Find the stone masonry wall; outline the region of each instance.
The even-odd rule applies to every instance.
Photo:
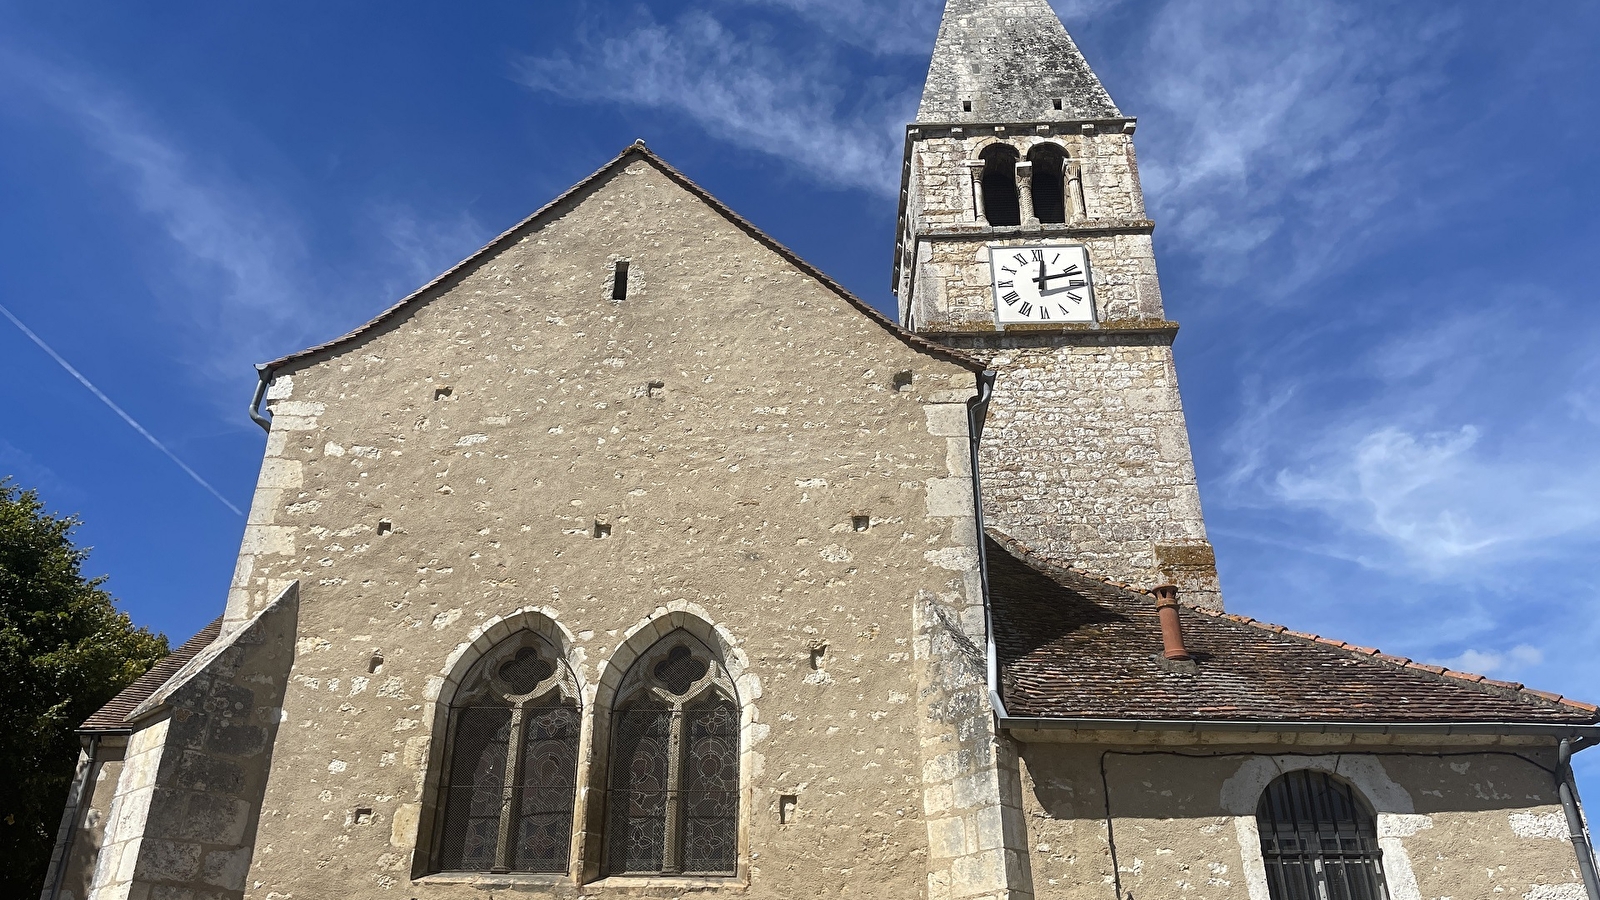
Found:
[[[184,668],[147,705],[160,720],[137,731],[130,742],[105,847],[96,870],[91,900],[236,900],[242,896],[284,691],[294,649],[297,607],[292,589],[253,621],[223,638]]]
[[[998,375],[982,452],[986,522],[1053,559],[1144,588],[1173,581],[1189,603],[1221,608],[1222,599],[1203,519],[1171,347],[1177,325],[1167,322],[1130,131],[1104,123],[1075,126],[1057,124],[962,128],[926,127],[913,132],[899,283],[902,317],[920,332],[989,362]],[[1088,247],[1098,322],[1089,326],[997,326],[988,249],[1044,242],[1078,242]],[[980,170],[970,164],[996,140],[1014,145],[1025,160],[1028,148],[1043,140],[1061,145],[1081,171],[1083,213],[1065,224],[992,229],[978,217],[973,183]]]
[[[282,372],[271,390],[274,423],[228,617],[240,622],[286,581],[302,582],[301,629],[246,894],[257,900],[316,900],[335,885],[341,898],[468,898],[503,889],[586,895],[729,891],[752,898],[828,895],[921,898],[934,878],[952,898],[1008,896],[1017,886],[986,839],[930,851],[930,816],[976,836],[1001,805],[998,776],[981,777],[994,737],[986,700],[951,714],[940,704],[979,675],[930,677],[927,623],[936,607],[969,644],[984,638],[964,406],[976,389],[973,372],[908,346],[639,158],[438,288],[432,299],[345,349]],[[588,697],[580,788],[600,790],[604,773],[592,770],[596,688],[647,633],[685,615],[714,629],[741,691],[746,789],[737,879],[601,878],[584,846],[567,877],[427,875],[428,761],[437,748],[435,700],[467,650],[516,614],[550,621]],[[923,778],[931,758],[941,766],[937,788],[966,777],[960,800],[934,798]],[[611,301],[611,274],[618,258],[630,261],[627,299]],[[780,822],[783,796],[796,798],[791,818]]]
[[[95,870],[89,890],[89,900],[129,900],[168,730],[168,720],[162,719],[134,732],[128,740],[114,798],[108,811],[102,846],[95,862]]]
[[[71,842],[64,859],[53,858],[43,894],[46,899],[57,897],[61,900],[86,900],[91,889],[96,863],[106,838],[109,815],[123,767],[127,738],[122,735],[108,735],[98,738],[91,760],[86,749],[80,760],[80,770],[73,787],[77,807],[70,807],[63,821],[64,837]],[[59,874],[60,894],[53,892]],[[56,868],[65,865],[65,872],[58,873]],[[62,850],[58,839],[57,854]]]
[[[1351,784],[1375,810],[1387,886],[1392,900],[1451,897],[1582,898],[1583,890],[1555,787],[1553,747],[1534,744],[1384,747],[1327,735],[1262,736],[1251,746],[1170,747],[1029,743],[1022,752],[1030,844],[1038,897],[1065,900],[1183,896],[1197,900],[1271,900],[1254,815],[1258,800],[1269,783],[1284,772],[1302,768],[1329,772]]]
[[[1142,588],[1175,582],[1186,603],[1221,609],[1214,557],[1206,536],[1197,483],[1168,335],[1081,335],[1071,342],[1018,335],[983,341],[952,341],[987,360],[998,373],[982,450],[985,521],[1039,553]]]

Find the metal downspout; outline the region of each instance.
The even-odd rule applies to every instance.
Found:
[[[70,863],[72,850],[78,827],[85,794],[89,791],[89,780],[92,776],[97,761],[100,739],[99,734],[85,737],[83,751],[86,758],[78,776],[74,780],[63,817],[52,879],[40,900],[56,900],[60,895]]]
[[[250,419],[270,434],[272,421],[270,416],[262,413],[261,406],[272,377],[272,372],[266,365],[257,365],[259,380],[249,410]]]
[[[1559,794],[1567,822],[1570,838],[1577,856],[1579,868],[1589,900],[1600,900],[1600,880],[1597,876],[1594,853],[1588,838],[1581,813],[1571,765],[1572,744],[1570,739],[1563,739],[1559,744],[1557,777],[1559,782]]]
[[[986,370],[978,375],[978,394],[968,401],[969,459],[972,480],[978,561],[985,620],[986,642],[986,684],[998,720],[1008,717],[999,691],[998,660],[991,603],[979,460],[982,431],[996,376],[996,371]]]

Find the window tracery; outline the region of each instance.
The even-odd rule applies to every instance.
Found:
[[[561,874],[569,871],[580,730],[580,691],[570,668],[551,642],[532,632],[523,632],[500,643],[469,669],[451,705],[449,756],[441,789],[442,815],[435,866],[440,871]]]
[[[1388,900],[1374,814],[1350,785],[1321,771],[1302,770],[1285,774],[1270,784],[1259,801],[1256,815],[1272,900]]]
[[[623,680],[613,716],[607,827],[607,869],[610,874],[682,874],[731,875],[736,873],[739,796],[739,710],[732,681],[714,652],[682,629],[663,638],[635,662]]]

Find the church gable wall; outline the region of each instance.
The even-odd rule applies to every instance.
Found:
[[[431,299],[335,354],[294,364],[271,389],[274,424],[228,615],[239,621],[285,580],[302,581],[301,631],[246,896],[255,898],[348,897],[479,897],[487,883],[572,893],[572,877],[427,875],[411,851],[429,846],[428,761],[437,748],[437,700],[454,658],[492,622],[531,608],[560,628],[592,716],[602,670],[633,629],[674,609],[704,619],[740,657],[747,782],[739,890],[750,897],[843,894],[870,871],[874,897],[920,897],[928,888],[922,742],[936,739],[952,755],[970,736],[922,725],[914,620],[935,606],[981,647],[983,618],[976,560],[965,403],[975,392],[973,372],[906,344],[641,159],[602,181],[439,289]],[[627,894],[662,882],[611,877],[583,889]],[[628,260],[628,296],[612,300],[617,260]],[[591,854],[573,863],[589,878],[599,863]]]
[[[1110,882],[1132,897],[1180,895],[1208,900],[1270,900],[1255,812],[1263,790],[1281,774],[1301,769],[1332,774],[1353,787],[1374,811],[1386,882],[1392,900],[1418,900],[1446,896],[1582,896],[1582,890],[1556,789],[1553,749],[1541,745],[1361,747],[1329,735],[1307,735],[1305,744],[1177,749],[1033,743],[1022,748],[1024,792],[1036,893],[1041,900],[1103,897]]]

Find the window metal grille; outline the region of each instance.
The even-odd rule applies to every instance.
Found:
[[[1271,784],[1258,803],[1257,820],[1271,895],[1274,900],[1387,900],[1375,819],[1361,798],[1346,784],[1322,772],[1302,770],[1285,775]]]
[[[675,874],[732,875],[737,871],[739,790],[739,712],[727,674],[703,646],[684,635],[674,633],[645,655],[623,681],[623,707],[614,715],[608,797],[606,870],[612,874]]]
[[[441,871],[502,872],[562,874],[568,872],[577,778],[578,746],[581,722],[574,679],[551,645],[535,635],[523,633],[495,649],[470,670],[451,716],[449,755],[441,797],[442,811],[434,867]]]

